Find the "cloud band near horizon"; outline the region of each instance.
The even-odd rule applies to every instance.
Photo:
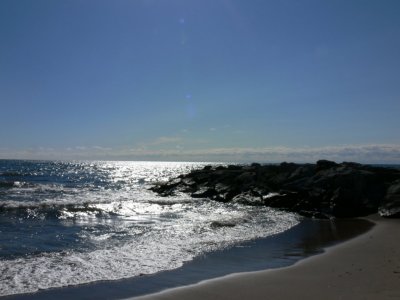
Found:
[[[143,148],[108,148],[97,146],[92,146],[88,147],[84,146],[70,147],[65,149],[45,148],[41,147],[21,150],[13,150],[4,148],[0,148],[0,159],[33,159],[46,160],[50,159],[59,160],[140,160],[163,161],[192,161],[225,162],[270,162],[272,163],[284,161],[299,162],[314,162],[320,159],[327,159],[339,162],[344,161],[353,161],[362,163],[383,164],[400,164],[400,145],[390,144],[371,144],[369,145],[351,145],[316,147],[287,147],[283,146],[275,147],[245,148],[214,148],[190,150],[181,148],[154,150]]]

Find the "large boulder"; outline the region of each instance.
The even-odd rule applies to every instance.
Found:
[[[379,208],[379,213],[381,216],[388,217],[400,217],[400,180],[397,180],[391,184],[387,191],[387,193],[381,204]]]
[[[318,171],[328,169],[330,169],[337,166],[338,164],[332,161],[324,160],[318,160],[316,164],[316,170]]]

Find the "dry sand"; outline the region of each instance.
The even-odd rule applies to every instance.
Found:
[[[374,216],[369,218],[377,225],[370,231],[349,241],[327,249],[323,254],[314,256],[303,260],[292,266],[279,269],[248,273],[234,274],[221,278],[205,281],[194,285],[173,289],[147,296],[134,298],[136,300],[141,299],[189,299],[193,300],[218,299],[317,299],[400,299],[400,219],[384,219]]]

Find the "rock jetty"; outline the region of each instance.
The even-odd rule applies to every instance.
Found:
[[[205,198],[222,202],[240,203],[246,205],[266,206],[298,213],[304,216],[317,218],[348,217],[358,217],[379,212],[382,217],[400,217],[400,169],[372,166],[349,162],[337,163],[325,160],[321,160],[314,164],[308,164],[282,163],[278,165],[263,165],[255,163],[248,165],[207,166],[202,169],[193,171],[164,183],[157,184],[150,189],[163,196],[169,196],[179,193],[187,193],[194,198]]]

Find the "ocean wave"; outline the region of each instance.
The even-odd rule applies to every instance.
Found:
[[[84,213],[87,215],[93,215],[93,214],[97,217],[105,216],[105,215],[109,216],[111,214],[91,205],[61,204],[45,204],[41,203],[40,205],[32,204],[28,204],[22,205],[19,203],[17,203],[13,206],[0,204],[0,214],[8,215],[6,217],[16,216],[16,215],[22,218],[38,218],[42,219],[63,218],[66,213],[70,213],[71,218],[77,213]]]
[[[163,198],[148,190],[149,185],[158,181],[165,181],[196,168],[204,167],[205,163],[101,162],[42,162],[6,161],[0,167],[3,175],[0,179],[0,275],[0,295],[32,292],[42,289],[80,284],[101,280],[112,280],[152,273],[179,267],[185,262],[205,252],[227,247],[236,243],[281,232],[297,224],[299,220],[295,215],[281,212],[262,207],[251,207],[236,203],[222,203],[201,199],[194,199],[184,194]]]
[[[59,198],[49,198],[36,201],[2,200],[0,203],[0,214],[8,215],[10,214],[28,217],[32,217],[36,216],[53,218],[54,217],[66,219],[67,218],[81,218],[84,216],[90,216],[102,218],[117,216],[128,218],[160,212],[162,212],[163,207],[172,207],[176,208],[177,205],[189,205],[195,201],[187,197],[177,197],[168,199],[162,198],[158,198],[150,193],[145,198],[144,194],[137,195],[136,193],[124,193],[116,194],[111,192],[103,193],[96,196],[92,194],[74,195],[65,195]]]
[[[178,268],[186,262],[203,253],[231,246],[240,242],[279,233],[295,225],[299,222],[295,215],[275,211],[270,209],[260,210],[245,210],[241,212],[219,205],[215,206],[211,203],[207,203],[167,226],[154,227],[145,234],[128,239],[126,243],[116,247],[105,247],[97,250],[80,252],[74,251],[64,251],[56,253],[43,253],[39,255],[9,260],[3,260],[0,266],[0,296],[32,292],[43,289],[87,283],[102,280],[114,280],[146,274],[153,274],[160,271]],[[222,213],[231,217],[226,217],[226,221],[230,220],[236,226],[221,226],[215,229],[208,226]],[[111,237],[103,234],[98,236],[97,240],[109,239]]]
[[[27,176],[31,175],[27,173],[23,173],[10,171],[11,172],[4,172],[0,173],[0,177],[19,177]]]
[[[162,206],[167,205],[185,204],[192,203],[195,201],[192,199],[188,198],[188,196],[184,197],[186,198],[163,198],[148,200],[149,203],[153,204],[157,204]]]

